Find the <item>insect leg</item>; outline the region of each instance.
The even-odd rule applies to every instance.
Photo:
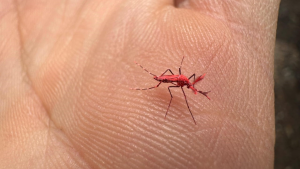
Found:
[[[163,82],[159,82],[157,85],[149,88],[141,88],[143,89],[137,88],[131,88],[129,89],[136,90],[147,90],[155,88],[156,88]]]
[[[190,80],[193,76],[195,81],[195,73],[188,78]]]
[[[173,75],[175,74],[169,69],[168,68],[165,72],[160,75],[160,76],[164,75],[167,71],[171,71],[169,72]]]
[[[190,80],[193,76],[194,78],[194,82],[195,80],[195,73],[188,78]],[[194,83],[193,86],[194,88]]]
[[[181,87],[179,86],[169,86],[168,89],[171,96],[171,97],[168,108],[167,109],[165,116],[165,120],[171,103],[173,97],[170,90],[170,87]]]
[[[210,100],[210,98],[206,95],[211,91],[205,92],[204,92],[197,90],[197,92],[203,94],[205,96]]]
[[[182,87],[181,88],[184,95],[187,106],[193,119],[195,123],[196,126],[196,122],[190,109],[187,101],[185,93]]]

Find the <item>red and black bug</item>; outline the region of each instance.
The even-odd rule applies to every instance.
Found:
[[[188,78],[184,75],[181,74],[181,67],[183,62],[184,56],[183,56],[180,67],[179,68],[179,75],[174,75],[174,73],[169,69],[168,69],[163,73],[159,76],[157,76],[154,74],[145,69],[143,66],[135,62],[138,65],[144,70],[150,74],[151,75],[152,75],[155,80],[159,81],[159,83],[155,86],[148,88],[141,88],[143,89],[137,88],[132,88],[130,89],[137,90],[147,90],[159,87],[160,84],[163,83],[171,83],[175,86],[168,86],[168,89],[171,96],[171,101],[170,99],[169,105],[166,112],[165,117],[166,118],[171,102],[173,98],[170,88],[173,87],[181,87],[181,89],[184,95],[187,106],[193,119],[196,125],[196,122],[191,111],[189,107],[183,87],[186,85],[188,89],[191,89],[194,93],[195,94],[200,93],[205,96],[210,100],[210,98],[206,95],[211,91],[205,92],[201,91],[196,89],[194,86],[195,84],[204,78],[205,74],[202,75],[195,79],[195,73]],[[189,80],[193,77],[194,77],[194,81],[192,84]],[[172,75],[164,75],[169,71]]]

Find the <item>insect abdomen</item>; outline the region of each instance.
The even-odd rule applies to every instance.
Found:
[[[161,76],[157,78],[157,80],[165,83],[174,82],[178,82],[178,80],[179,76],[177,75],[163,75],[165,76]]]

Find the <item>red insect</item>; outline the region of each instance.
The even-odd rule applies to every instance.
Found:
[[[196,122],[190,109],[187,101],[185,93],[182,87],[183,87],[186,85],[188,89],[191,89],[194,93],[195,94],[200,93],[207,97],[210,101],[210,98],[206,95],[211,91],[205,92],[201,92],[203,91],[197,90],[194,86],[194,84],[198,82],[204,78],[205,74],[204,74],[200,76],[195,80],[195,73],[188,78],[184,75],[181,74],[181,67],[183,62],[184,56],[183,56],[180,67],[179,68],[179,75],[174,75],[174,73],[169,69],[168,69],[163,73],[159,76],[157,76],[147,70],[141,65],[135,62],[138,65],[147,72],[151,75],[152,75],[155,80],[159,81],[159,82],[156,86],[148,88],[138,89],[140,88],[132,88],[130,89],[137,90],[146,90],[156,88],[162,83],[171,83],[175,85],[176,86],[168,86],[168,89],[171,96],[171,101],[170,99],[169,105],[166,112],[165,117],[166,118],[171,102],[173,97],[170,90],[171,87],[181,87],[182,91],[184,95],[187,106],[193,119],[196,125]],[[188,80],[194,77],[194,82],[192,83]],[[167,73],[168,71],[173,75],[165,75],[166,71]]]

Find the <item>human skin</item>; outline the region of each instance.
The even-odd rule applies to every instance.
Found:
[[[183,0],[174,2],[170,0],[100,0],[96,1],[28,0],[17,1],[1,0],[0,13],[0,168],[166,168],[244,168],[273,168],[275,134],[274,129],[273,55],[279,0],[240,1]],[[182,73],[188,77],[194,73],[198,76],[206,72],[205,78],[194,86],[199,90],[209,91],[210,101],[200,94],[194,95],[190,89],[184,88],[190,108],[198,125],[195,125],[186,105],[182,91],[178,88],[171,89],[174,97],[166,119],[164,118],[170,98],[166,83],[155,89],[146,91],[129,90],[136,87],[144,88],[155,86],[157,82],[133,62],[136,61],[158,76],[170,67],[176,75],[183,55],[185,59],[182,66]]]

